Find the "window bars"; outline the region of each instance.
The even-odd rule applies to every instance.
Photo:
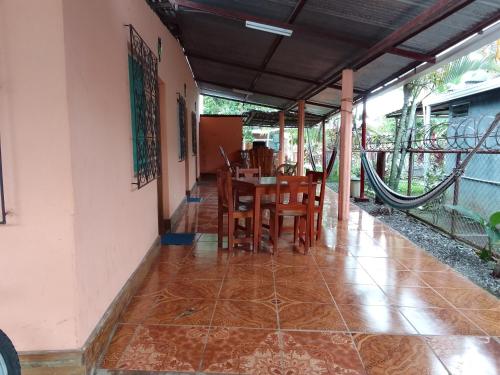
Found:
[[[178,93],[178,111],[179,133],[179,161],[184,161],[186,157],[187,146],[186,131],[186,103],[184,97]]]
[[[130,80],[132,123],[133,152],[134,160],[134,172],[136,179],[134,183],[140,188],[159,177],[161,173],[161,160],[159,112],[158,65],[158,60],[146,43],[137,32],[132,25],[128,25],[130,34],[129,76]]]
[[[6,211],[5,207],[4,190],[3,177],[2,160],[1,145],[1,141],[0,143],[0,224],[6,224]]]
[[[197,117],[195,112],[193,111],[191,114],[192,135],[192,152],[195,157],[197,154]]]

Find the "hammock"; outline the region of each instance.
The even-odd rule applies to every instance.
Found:
[[[455,168],[443,181],[424,194],[417,196],[407,196],[399,194],[386,185],[382,178],[377,174],[372,165],[368,160],[366,156],[366,151],[362,148],[360,141],[361,160],[363,167],[370,182],[377,195],[385,203],[394,208],[406,210],[418,207],[432,200],[443,193],[455,182],[458,177],[462,175],[467,165],[473,156],[498,124],[500,120],[500,113],[498,113],[475,147],[469,153],[461,163],[459,167]]]

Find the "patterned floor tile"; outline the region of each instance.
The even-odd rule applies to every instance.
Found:
[[[443,309],[439,308],[415,308],[403,307],[399,309],[420,334],[427,335],[484,335],[484,333],[474,325],[466,318],[456,310],[452,308]]]
[[[328,284],[328,287],[334,299],[337,304],[371,305],[389,305],[390,303],[388,298],[377,285],[355,284]]]
[[[261,280],[257,281],[249,280],[237,280],[226,278],[224,281],[219,297],[220,299],[243,300],[269,301],[275,298],[274,285],[272,282],[265,282]]]
[[[215,311],[212,323],[213,326],[248,328],[262,328],[277,329],[277,322],[276,309],[275,305],[269,302],[246,301],[234,300],[218,300]]]
[[[361,284],[374,285],[375,283],[367,272],[361,268],[351,269],[341,269],[321,268],[320,270],[327,284]]]
[[[267,330],[248,329],[236,328],[219,328],[211,328],[203,358],[202,370],[207,373],[229,374],[282,374],[281,369],[281,354],[278,335],[277,331]]]
[[[492,310],[467,310],[461,309],[460,311],[487,333],[488,335],[493,336],[500,336],[500,311]]]
[[[412,326],[396,308],[388,306],[376,306],[354,305],[338,305],[342,315],[348,327],[351,332],[379,333],[402,334],[415,334],[416,332]]]
[[[283,367],[282,374],[350,374],[348,375],[365,374],[364,369],[350,335],[342,333],[320,332],[293,332],[287,331],[282,333],[283,347]]]
[[[199,325],[206,326],[210,325],[211,319],[215,305],[215,300],[191,299],[178,299],[174,300],[169,300],[159,303],[154,307],[153,307],[144,321],[147,324],[159,324],[182,325]]]
[[[278,299],[285,301],[311,302],[322,303],[332,303],[332,298],[326,286],[322,280],[314,283],[301,283],[293,281],[280,282],[276,282],[276,295]]]
[[[300,302],[286,302],[278,306],[280,325],[280,329],[313,330],[347,331],[347,329],[338,310],[334,304],[302,303]]]
[[[423,338],[415,336],[356,334],[354,340],[362,361],[366,370],[369,375],[395,374],[408,375],[421,375],[425,374],[434,375],[446,375],[447,371],[432,351],[426,344]]]
[[[118,362],[117,368],[124,370],[163,371],[181,371],[192,372],[196,371],[199,367],[208,332],[208,328],[198,327],[183,327],[142,325],[138,327],[134,336]]]
[[[115,330],[113,337],[107,349],[107,353],[105,355],[101,364],[101,368],[112,369],[117,368],[118,363],[122,355],[129,343],[131,341],[137,327],[137,325],[124,324],[119,324]]]
[[[452,307],[447,301],[430,288],[422,287],[410,287],[388,286],[382,286],[382,288],[388,297],[392,305],[403,307],[422,307],[420,308],[431,307],[448,308]]]
[[[436,291],[453,305],[458,308],[488,310],[495,310],[500,311],[500,299],[499,299],[485,291],[481,291],[477,289],[467,289],[445,288],[435,288]]]
[[[466,375],[470,374],[493,375],[497,375],[500,371],[500,344],[493,339],[488,337],[456,336],[433,336],[426,338],[427,342],[447,368],[453,375]]]

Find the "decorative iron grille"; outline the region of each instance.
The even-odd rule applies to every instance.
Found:
[[[193,155],[197,156],[197,117],[195,112],[192,112],[191,114],[192,136],[192,151]]]
[[[158,68],[158,60],[146,43],[137,32],[132,25],[128,25],[130,32],[130,46],[129,69],[131,96],[132,126],[133,142],[135,184],[140,188],[159,177],[161,171],[159,109]]]
[[[179,94],[178,97],[178,111],[179,133],[179,161],[185,160],[186,156],[186,151],[187,147],[186,146],[187,142],[186,135],[186,104],[185,100],[183,96]]]
[[[0,144],[0,224],[6,224],[6,213],[4,195],[3,173],[2,164],[1,141]]]

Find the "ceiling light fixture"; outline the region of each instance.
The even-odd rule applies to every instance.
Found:
[[[257,30],[271,33],[275,34],[289,37],[293,34],[293,30],[273,26],[261,23],[250,21],[246,20],[248,21],[245,21],[245,25],[247,28],[251,28]]]
[[[236,93],[242,94],[245,95],[251,95],[254,93],[245,90],[237,89],[233,89],[232,91]]]

